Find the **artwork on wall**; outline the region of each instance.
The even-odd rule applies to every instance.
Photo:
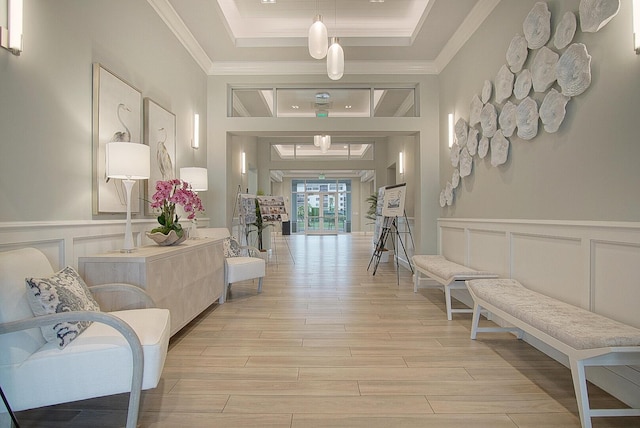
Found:
[[[171,112],[161,106],[150,98],[144,98],[144,141],[150,148],[151,166],[150,173],[150,177],[147,181],[146,192],[146,199],[151,201],[155,190],[156,181],[163,181],[176,178],[175,168],[176,146],[176,116]],[[152,214],[153,212],[149,204],[145,204],[145,214]]]
[[[441,191],[439,202],[441,207],[452,205],[458,181],[472,174],[474,156],[484,160],[491,151],[488,159],[494,168],[507,163],[510,144],[509,138],[515,138],[514,132],[521,141],[528,141],[537,137],[540,120],[546,133],[556,133],[565,119],[567,105],[573,97],[580,95],[588,89],[591,83],[591,58],[584,43],[572,43],[577,28],[576,15],[572,10],[565,12],[555,29],[555,35],[551,42],[551,13],[545,2],[537,2],[523,21],[523,35],[516,34],[512,39],[506,52],[506,64],[501,66],[493,81],[484,80],[480,97],[474,93],[470,106],[468,124],[462,116],[456,123],[454,137],[450,153],[452,165],[455,169],[452,178]],[[582,32],[597,32],[603,27],[619,12],[620,0],[580,0],[578,13]],[[494,91],[494,103],[489,102]],[[498,117],[497,109],[503,104]]]
[[[126,196],[121,180],[107,178],[105,164],[106,143],[111,142],[123,142],[142,143],[142,93],[124,80],[111,72],[98,63],[93,63],[93,115],[92,119],[93,131],[93,214],[112,213],[121,213],[126,212],[127,205]],[[134,185],[131,196],[131,201],[139,201],[139,187]],[[139,203],[132,203],[131,212],[139,212]]]

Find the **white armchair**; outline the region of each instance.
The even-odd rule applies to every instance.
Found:
[[[17,411],[130,391],[126,428],[135,428],[138,418],[141,390],[155,388],[159,382],[167,352],[170,328],[170,315],[167,309],[150,308],[103,312],[101,296],[106,296],[105,302],[109,301],[115,289],[136,296],[137,301],[153,303],[141,288],[123,284],[112,284],[88,287],[101,307],[101,311],[69,311],[34,317],[29,301],[25,278],[51,276],[54,272],[46,256],[37,249],[26,248],[0,253],[0,365],[0,384],[12,409]],[[58,343],[46,341],[40,327],[74,321],[92,321],[90,325],[61,350]],[[6,409],[0,404],[0,425],[10,422]]]
[[[233,283],[247,280],[258,279],[258,293],[262,293],[262,287],[263,279],[266,273],[266,263],[264,258],[254,256],[260,253],[257,248],[249,246],[239,246],[235,238],[229,236],[228,230],[224,245],[225,267],[225,289],[219,300],[220,305],[226,300],[227,294]],[[203,228],[199,230],[199,237],[219,236],[219,229],[211,229]]]

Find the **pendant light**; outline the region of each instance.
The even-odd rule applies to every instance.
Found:
[[[337,37],[331,37],[331,44],[328,50],[327,57],[327,73],[329,78],[333,80],[338,80],[343,77],[344,71],[344,52],[341,46]]]
[[[328,36],[327,29],[322,20],[322,16],[318,13],[315,17],[313,23],[309,29],[308,36],[308,48],[311,56],[316,59],[322,59],[327,55],[328,45]],[[316,0],[316,12],[318,12],[318,1]]]
[[[331,136],[329,135],[325,135],[321,137],[320,146],[320,150],[323,154],[327,153],[331,145]]]
[[[321,135],[314,135],[314,146],[319,147],[322,141],[323,136]]]

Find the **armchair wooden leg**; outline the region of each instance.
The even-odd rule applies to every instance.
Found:
[[[258,283],[258,293],[261,293],[262,291],[263,277],[260,277]]]

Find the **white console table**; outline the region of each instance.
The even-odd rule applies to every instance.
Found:
[[[150,295],[158,307],[170,309],[171,315],[171,336],[177,332],[213,303],[221,297],[224,289],[224,274],[223,237],[228,235],[227,229],[221,229],[221,238],[206,238],[186,241],[178,245],[165,247],[154,245],[144,246],[131,253],[112,252],[79,258],[78,263],[79,272],[89,286],[107,283],[128,283],[141,287]]]

